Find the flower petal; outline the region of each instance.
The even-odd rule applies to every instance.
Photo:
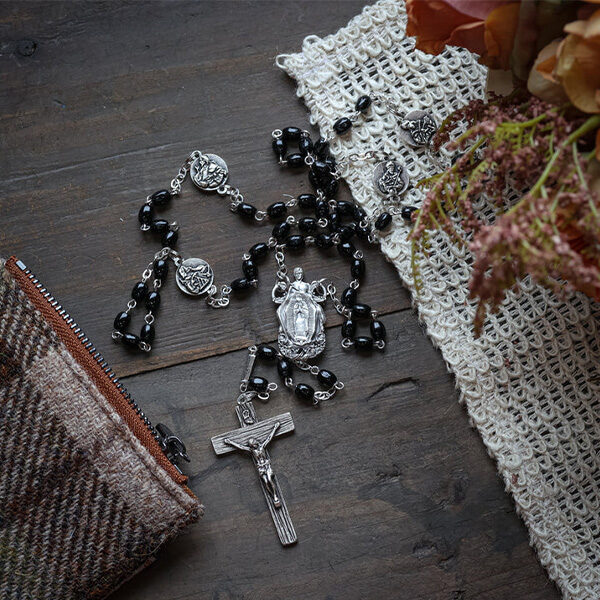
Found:
[[[485,21],[485,29],[484,38],[486,49],[486,53],[482,57],[481,62],[492,68],[510,69],[510,57],[512,50],[519,18],[520,2],[511,2],[497,7],[491,11]]]

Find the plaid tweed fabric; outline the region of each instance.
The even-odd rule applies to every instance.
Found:
[[[200,515],[201,507],[189,490],[172,479],[134,435],[20,288],[0,260],[0,600],[60,600],[103,598],[138,570],[151,562],[158,548]]]

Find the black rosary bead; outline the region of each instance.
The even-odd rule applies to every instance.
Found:
[[[323,233],[320,234],[315,237],[315,244],[318,248],[323,249],[327,249],[333,247],[333,240],[331,235]]]
[[[365,264],[364,260],[360,258],[357,258],[353,260],[351,267],[351,275],[353,279],[359,279],[359,280],[363,278],[365,273]]]
[[[361,207],[356,205],[354,207],[353,219],[355,222],[359,222],[365,220],[367,217],[366,211]]]
[[[160,190],[152,194],[150,198],[151,203],[155,206],[163,206],[167,205],[170,201],[172,196],[170,192],[166,190]]]
[[[284,358],[280,358],[277,365],[277,370],[281,378],[285,380],[286,379],[292,377],[293,370],[293,366],[292,362]]]
[[[131,296],[137,302],[141,301],[145,298],[148,293],[148,288],[145,282],[140,281],[136,283],[132,290]]]
[[[331,156],[329,156],[324,159],[326,164],[327,164],[330,172],[333,173],[335,170],[337,164],[335,159]]]
[[[352,310],[352,317],[355,319],[360,319],[369,318],[371,315],[371,307],[366,304],[358,303],[353,305]]]
[[[366,227],[364,228],[359,226],[355,226],[354,230],[357,236],[361,239],[368,239],[368,237],[370,233],[370,228]]]
[[[255,260],[263,258],[268,254],[269,248],[266,243],[257,243],[251,247],[249,251],[249,255]]]
[[[266,212],[270,218],[274,219],[284,217],[287,213],[287,207],[285,202],[275,202],[268,207]]]
[[[342,325],[341,332],[343,338],[353,338],[355,334],[356,330],[356,322],[351,319],[347,319]]]
[[[374,224],[375,229],[381,231],[387,228],[391,224],[392,220],[392,214],[385,212],[379,215]]]
[[[323,385],[329,388],[333,387],[336,382],[337,382],[337,378],[335,374],[327,370],[323,369],[318,372],[317,377],[318,381]]]
[[[352,258],[355,252],[356,252],[356,248],[352,242],[346,241],[341,243],[337,246],[339,254],[347,257]]]
[[[169,266],[168,262],[162,259],[155,260],[153,265],[154,275],[156,279],[163,279],[167,275]]]
[[[361,112],[365,112],[370,107],[372,102],[371,98],[367,95],[362,95],[364,96],[359,97],[355,105],[355,107],[356,111]]]
[[[239,292],[248,290],[252,285],[250,281],[246,278],[239,278],[232,281],[230,285],[233,291]]]
[[[331,175],[329,166],[325,161],[321,160],[317,160],[312,164],[312,168],[318,176],[324,175],[324,174],[329,176]]]
[[[127,327],[131,319],[130,315],[127,311],[123,311],[118,313],[114,321],[114,330],[121,331]]]
[[[268,361],[272,361],[276,360],[278,355],[276,350],[274,347],[264,344],[260,344],[257,348],[257,354],[260,358]]]
[[[347,133],[352,127],[352,121],[346,117],[342,117],[337,120],[333,125],[334,131],[339,135],[343,135]]]
[[[373,349],[374,342],[372,338],[367,336],[359,336],[354,339],[354,345],[355,349],[359,351],[363,351],[367,352]]]
[[[287,239],[290,234],[291,229],[290,224],[284,221],[274,226],[272,233],[273,237],[275,237],[278,242],[282,243]]]
[[[343,200],[338,200],[337,203],[337,208],[340,214],[344,216],[353,216],[355,208],[355,206],[353,203]]]
[[[251,260],[245,260],[242,264],[242,269],[244,274],[247,279],[252,280],[256,280],[258,276],[258,269],[256,264]]]
[[[163,219],[159,219],[157,220],[153,220],[150,225],[151,231],[162,235],[166,233],[169,229],[169,222]]]
[[[411,221],[413,213],[417,210],[417,208],[413,206],[403,206],[401,210],[401,217],[406,221]]]
[[[297,127],[285,127],[282,131],[282,135],[284,140],[289,141],[298,141],[302,133],[301,129]]]
[[[269,384],[268,380],[262,377],[256,376],[251,376],[248,381],[248,387],[252,390],[259,392],[259,393],[266,392]]]
[[[296,251],[303,249],[305,246],[305,238],[301,235],[293,235],[288,238],[286,242],[286,246],[289,250]]]
[[[351,287],[347,287],[342,293],[341,297],[341,301],[344,306],[349,308],[355,305],[357,297],[357,293],[355,289]]]
[[[140,209],[138,214],[138,218],[139,222],[143,225],[148,225],[152,222],[153,216],[153,207],[148,204],[144,204]]]
[[[337,179],[333,178],[322,188],[324,193],[327,198],[334,198],[337,193],[339,189],[339,183]]]
[[[305,157],[308,154],[313,151],[313,144],[310,136],[306,135],[302,135],[298,143],[299,152]]]
[[[256,207],[248,203],[243,202],[237,206],[237,213],[244,218],[253,219],[257,211]]]
[[[341,219],[340,215],[337,211],[333,211],[326,217],[328,221],[328,227],[331,232],[335,232],[341,223]]]
[[[326,200],[321,199],[316,202],[315,210],[315,214],[317,218],[329,218],[329,208],[328,204]]]
[[[314,233],[317,229],[317,223],[316,219],[309,217],[305,217],[300,219],[298,223],[298,227],[301,232],[306,234],[310,234]]]
[[[339,225],[335,231],[339,235],[342,242],[346,242],[350,240],[355,234],[355,230],[353,227],[345,225]]]
[[[314,403],[314,397],[315,391],[309,384],[300,383],[296,385],[294,392],[297,397],[304,402],[312,404]]]
[[[385,340],[386,336],[386,330],[384,324],[380,321],[376,320],[371,322],[370,328],[372,336],[373,336],[374,340],[379,341]]]
[[[155,330],[153,325],[147,323],[142,326],[140,333],[140,339],[148,343],[152,343],[155,337]]]
[[[293,168],[299,168],[305,166],[303,154],[299,153],[292,153],[287,156],[287,165]]]
[[[159,292],[155,291],[151,291],[147,296],[145,301],[146,307],[149,311],[153,311],[157,310],[160,306],[161,298]]]
[[[139,346],[140,339],[138,336],[131,333],[124,333],[121,339],[122,343],[130,347],[134,348],[138,348]]]
[[[317,200],[316,195],[307,193],[305,194],[301,194],[297,197],[299,208],[311,210],[315,208]]]
[[[272,146],[273,150],[278,160],[283,160],[285,156],[287,149],[287,145],[284,140],[280,138],[273,139]]]
[[[168,247],[172,248],[176,245],[178,238],[178,230],[171,230],[163,235],[162,239],[162,243],[164,247]]]
[[[325,139],[321,137],[314,143],[313,150],[316,155],[321,159],[325,159],[329,154],[329,142]]]

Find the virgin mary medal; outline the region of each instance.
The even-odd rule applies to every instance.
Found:
[[[321,281],[314,281],[310,283],[303,281],[303,269],[297,266],[294,270],[294,281],[280,281],[273,287],[272,300],[278,305],[277,314],[280,324],[278,343],[280,351],[285,357],[294,360],[303,360],[315,357],[324,350],[326,342],[324,325],[325,321],[325,314],[320,304],[326,300],[326,289]]]

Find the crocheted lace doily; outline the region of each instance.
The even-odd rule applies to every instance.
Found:
[[[391,232],[381,238],[381,249],[397,269],[404,284],[412,290],[415,305],[433,343],[440,348],[448,367],[453,373],[472,423],[479,431],[529,531],[540,560],[569,600],[596,600],[600,598],[599,461],[596,450],[600,445],[600,366],[598,342],[599,306],[577,293],[566,303],[526,280],[509,297],[498,314],[491,316],[480,339],[473,337],[474,304],[468,301],[469,254],[450,244],[444,235],[432,236],[430,256],[421,264],[423,290],[415,295],[411,271],[408,227],[398,218]],[[301,54],[279,56],[276,63],[297,81],[297,92],[310,110],[311,121],[324,134],[331,132],[334,120],[351,112],[357,98],[363,94],[393,95],[402,108],[431,110],[439,124],[451,111],[484,93],[486,71],[467,50],[449,47],[441,56],[430,56],[414,49],[414,40],[405,36],[406,15],[403,3],[383,0],[367,8],[336,34],[324,38],[306,37]],[[413,183],[436,170],[426,152],[406,147],[398,137],[398,119],[378,106],[372,107],[368,121],[356,126],[348,136],[332,141],[332,152],[337,159],[375,149],[385,150],[404,164]],[[356,201],[371,214],[382,206],[372,184],[373,163],[367,161],[349,168],[346,180]],[[424,192],[413,189],[408,192],[407,203],[418,205]]]

